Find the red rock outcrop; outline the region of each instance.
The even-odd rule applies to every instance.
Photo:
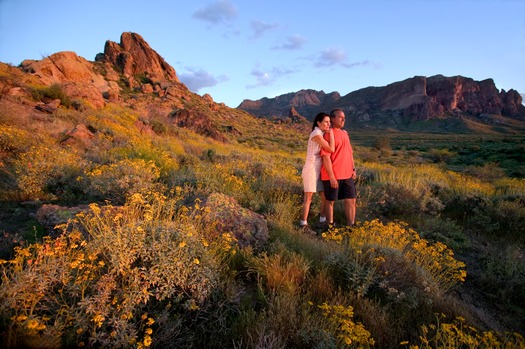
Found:
[[[141,36],[135,33],[124,32],[121,36],[120,44],[108,40],[105,45],[104,53],[96,55],[95,62],[89,61],[73,52],[67,51],[55,53],[41,60],[24,60],[21,65],[22,70],[38,78],[42,84],[49,86],[53,84],[58,84],[67,96],[74,100],[82,100],[85,105],[99,109],[109,102],[121,102],[121,88],[118,84],[123,80],[127,82],[127,86],[147,94],[155,93],[160,97],[169,97],[173,94],[166,92],[176,84],[178,93],[177,98],[189,92],[185,86],[180,83],[175,71],[157,52],[153,50]]]
[[[125,32],[121,35],[120,44],[107,40],[105,46],[104,55],[97,55],[96,60],[111,63],[121,73],[127,77],[131,77],[142,74],[154,82],[170,81],[179,82],[179,80],[174,69],[154,50],[149,45],[139,34],[129,32]]]
[[[113,87],[104,78],[101,74],[96,71],[93,63],[78,55],[74,52],[65,51],[53,54],[41,60],[25,60],[21,63],[21,67],[25,72],[33,74],[45,85],[50,85],[57,84],[61,86],[66,94],[72,98],[78,98],[88,100],[91,105],[96,108],[100,108],[105,104],[103,94],[109,92]]]
[[[218,131],[214,127],[209,115],[201,112],[194,112],[187,109],[181,109],[179,110],[174,110],[169,116],[173,123],[180,127],[188,128],[196,132],[196,133],[222,141],[226,140],[225,136]]]
[[[328,105],[338,100],[340,96],[338,92],[334,92],[326,94],[322,91],[319,92],[314,90],[309,89],[307,90],[301,90],[295,93],[290,93],[278,96],[274,98],[263,98],[257,101],[245,100],[237,107],[252,114],[259,117],[274,117],[283,118],[288,116],[291,107],[294,107],[297,112],[301,115],[312,120],[318,112],[323,110],[324,106]]]
[[[329,111],[335,107],[344,109],[352,122],[372,125],[379,121],[385,124],[404,124],[416,121],[447,118],[462,115],[475,117],[488,114],[500,115],[518,119],[525,120],[525,107],[522,103],[522,97],[516,90],[504,91],[498,91],[493,80],[489,79],[478,81],[461,76],[447,77],[440,75],[429,77],[417,76],[382,87],[369,87],[352,92],[342,97],[336,93],[326,94],[322,91],[304,90],[275,97],[271,99],[266,98],[256,101],[245,100],[237,107],[260,117],[286,117],[292,107],[300,114],[312,120],[317,111]]]

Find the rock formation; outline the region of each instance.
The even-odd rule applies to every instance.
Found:
[[[294,107],[296,112],[308,119],[312,120],[319,111],[325,106],[339,99],[340,97],[339,93],[335,92],[328,94],[309,89],[310,90],[301,90],[295,93],[290,93],[272,98],[263,98],[257,101],[245,100],[237,107],[259,117],[276,117],[280,118],[287,117],[292,107]]]
[[[167,99],[175,97],[179,98],[183,95],[190,93],[184,85],[180,83],[175,71],[157,52],[153,50],[141,36],[135,33],[126,32],[121,35],[120,45],[108,40],[105,45],[104,53],[99,53],[96,57],[94,62],[89,61],[73,52],[66,51],[53,54],[41,60],[25,60],[20,64],[23,71],[37,77],[43,85],[51,85],[56,84],[73,100],[77,99],[94,108],[100,108],[110,102],[120,102],[123,88],[128,88],[146,94],[154,94]]]
[[[477,81],[462,76],[448,77],[438,75],[430,77],[417,76],[382,87],[370,87],[358,90],[341,97],[337,92],[327,94],[322,91],[304,90],[275,97],[271,99],[266,98],[256,101],[245,100],[238,107],[259,117],[276,117],[288,115],[290,108],[294,108],[300,114],[311,120],[318,111],[328,111],[336,107],[344,109],[352,122],[363,124],[407,122],[432,120],[462,115],[475,117],[486,114],[500,115],[525,121],[525,107],[522,103],[522,96],[516,90],[504,91],[498,91],[492,79]]]
[[[175,82],[180,82],[174,69],[155,51],[150,46],[139,34],[129,32],[125,32],[121,35],[120,44],[114,42],[109,40],[105,43],[104,53],[96,56],[95,61],[108,62],[127,78],[132,78],[138,75],[142,75],[154,82],[170,81]]]

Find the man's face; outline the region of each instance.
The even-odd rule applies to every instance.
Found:
[[[344,126],[345,120],[345,116],[344,112],[340,111],[337,111],[335,117],[331,118],[332,127],[337,128],[343,128]]]

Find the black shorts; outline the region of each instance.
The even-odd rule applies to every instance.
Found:
[[[348,179],[338,180],[338,188],[332,188],[329,180],[322,180],[323,184],[326,200],[331,201],[336,201],[336,197],[338,200],[347,199],[354,199],[357,197],[354,179],[350,178]]]

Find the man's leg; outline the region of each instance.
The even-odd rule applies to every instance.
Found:
[[[326,200],[325,207],[326,219],[328,223],[329,224],[333,224],[333,217],[334,205],[335,201],[332,201]]]
[[[333,224],[334,222],[334,216],[333,218],[334,210],[334,205],[336,198],[337,200],[338,192],[338,188],[332,188],[329,180],[324,180],[323,183],[325,199],[325,208],[326,220],[328,224]]]
[[[347,225],[352,227],[355,223],[356,209],[356,199],[354,198],[352,199],[344,199],[345,214],[347,221]]]

